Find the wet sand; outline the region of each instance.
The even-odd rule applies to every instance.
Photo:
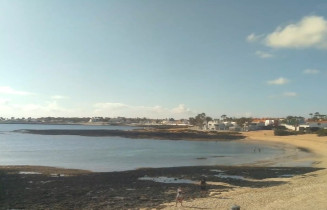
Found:
[[[254,132],[242,133],[248,137],[244,140],[250,142],[256,141],[259,144],[266,144],[289,145],[309,151],[314,155],[308,158],[314,162],[313,166],[324,169],[304,174],[306,175],[295,176],[287,179],[281,178],[285,183],[277,186],[267,186],[263,188],[257,187],[237,187],[232,190],[226,191],[216,195],[214,192],[209,192],[209,197],[196,199],[191,201],[186,201],[183,209],[192,209],[196,208],[205,209],[229,209],[235,204],[239,205],[242,209],[264,209],[269,210],[273,209],[280,210],[287,209],[298,210],[319,209],[323,210],[327,209],[327,201],[326,197],[327,193],[327,137],[318,137],[314,134],[310,134],[294,136],[274,136],[272,131],[256,131]],[[177,209],[172,202],[170,203],[165,203],[167,209]],[[265,179],[262,181],[276,181],[281,179],[279,178]],[[280,159],[279,162],[282,163],[287,160]]]
[[[267,162],[232,167],[224,166],[160,168],[156,169],[149,168],[123,172],[93,173],[88,171],[29,166],[0,166],[0,209],[138,209],[142,208],[149,209],[153,208],[178,209],[229,209],[234,204],[240,205],[242,209],[327,209],[326,197],[327,193],[327,175],[326,171],[327,161],[327,138],[310,135],[278,137],[273,136],[272,131],[258,131],[254,132],[242,133],[248,137],[241,141],[250,142],[256,141],[258,145],[265,144],[273,144],[287,148],[291,151],[297,148],[313,154],[304,158],[315,161],[314,167],[265,167],[278,163],[282,163],[288,158],[295,162],[300,157],[292,156]],[[161,183],[148,180],[139,180],[140,176],[148,179],[162,177],[172,178],[176,182],[180,179],[191,181],[191,183]],[[176,188],[182,186],[185,198],[184,207],[175,207]],[[205,195],[201,195],[198,183],[202,176],[206,176],[208,187]]]
[[[176,190],[180,185],[183,189],[186,203],[190,207],[192,202],[196,202],[202,197],[210,197],[240,188],[247,188],[256,189],[265,188],[269,186],[277,186],[286,183],[290,175],[298,175],[302,177],[306,176],[305,174],[320,169],[312,168],[291,168],[241,167],[214,166],[210,167],[183,167],[151,169],[143,169],[121,172],[97,173],[93,173],[86,171],[29,166],[0,167],[1,189],[1,196],[0,209],[127,209],[150,208],[168,208],[172,205],[162,203],[173,202],[176,194]],[[208,190],[205,195],[201,195],[198,183],[202,176],[206,176],[208,183]],[[149,180],[141,180],[140,178],[151,179],[161,177],[162,183],[156,182]],[[278,178],[278,180],[269,180],[272,178]],[[174,179],[166,179],[162,177],[168,177]]]

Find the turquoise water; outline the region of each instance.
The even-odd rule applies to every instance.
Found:
[[[0,124],[0,165],[32,165],[49,166],[90,170],[100,172],[118,171],[129,170],[144,167],[162,167],[185,166],[212,165],[234,165],[252,163],[257,161],[268,160],[284,154],[283,150],[277,148],[265,146],[260,146],[261,152],[254,152],[254,148],[258,146],[253,144],[245,144],[241,141],[217,142],[198,141],[139,139],[130,139],[118,137],[93,137],[58,135],[37,135],[11,132],[14,130],[21,129],[115,129],[126,130],[133,129],[133,127],[121,126],[93,126],[71,125],[41,125],[19,124]]]

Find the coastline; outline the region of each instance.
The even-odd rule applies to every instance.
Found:
[[[313,155],[310,157],[313,161],[313,167],[318,167],[323,169],[317,171],[308,173],[304,175],[291,177],[288,179],[284,179],[285,183],[277,186],[267,186],[263,188],[249,187],[239,187],[229,191],[223,192],[217,195],[213,193],[206,198],[200,198],[189,202],[185,202],[185,209],[201,208],[206,209],[228,209],[235,204],[239,205],[243,209],[264,209],[268,210],[272,209],[285,210],[327,209],[327,200],[325,199],[327,194],[327,153],[327,137],[319,137],[313,134],[309,134],[294,136],[274,136],[272,131],[256,131],[244,133],[247,137],[243,140],[248,142],[255,141],[264,144],[284,144],[291,145],[298,148],[302,148],[310,151]],[[176,209],[173,202],[164,204],[168,206],[164,209]],[[277,181],[279,179],[264,179]]]
[[[326,173],[327,159],[325,154],[327,142],[327,138],[309,135],[278,137],[274,136],[271,130],[242,133],[247,136],[243,143],[255,141],[258,145],[267,144],[292,148],[301,148],[313,153],[310,157],[314,162],[313,167],[265,167],[273,164],[261,163],[231,167],[225,166],[206,166],[163,168],[147,168],[130,171],[101,173],[95,173],[87,171],[28,166],[23,167],[13,166],[0,166],[1,185],[0,198],[0,208],[23,208],[32,209],[36,208],[67,209],[75,208],[84,209],[124,209],[153,208],[176,209],[174,200],[177,187],[182,186],[185,190],[185,200],[183,209],[203,208],[208,209],[228,209],[234,204],[240,205],[242,209],[326,209],[327,204],[325,200],[327,177]],[[191,184],[183,183],[160,183],[137,179],[141,177],[173,177],[177,179],[183,179],[195,181]],[[198,182],[203,175],[207,176],[209,189],[204,197],[200,197]],[[284,159],[274,160],[278,162],[283,162],[290,157],[286,155]],[[38,172],[42,174],[24,173],[20,172]],[[234,179],[241,176],[241,179]]]

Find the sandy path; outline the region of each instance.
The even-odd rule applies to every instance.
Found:
[[[286,209],[303,210],[309,210],[313,209],[318,210],[327,210],[327,169],[317,171],[301,176],[296,176],[292,178],[283,179],[288,180],[287,184],[272,187],[262,188],[235,188],[235,190],[218,194],[211,192],[210,196],[206,198],[200,198],[190,201],[184,201],[184,207],[175,207],[175,203],[166,203],[167,207],[164,209],[229,209],[235,204],[241,206],[241,209],[257,210],[267,209],[268,210],[274,209],[279,210]],[[274,136],[272,131],[257,131],[244,133],[247,137],[246,141],[250,142],[254,140],[264,143],[286,143],[298,147],[302,147],[308,149],[314,154],[313,159],[315,162],[314,166],[316,167],[327,168],[327,141],[327,137],[318,137],[313,134],[309,134],[297,136],[290,136],[278,137]]]

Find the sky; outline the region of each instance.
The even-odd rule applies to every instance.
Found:
[[[284,117],[290,115],[307,117],[313,112],[327,113],[327,0],[276,0],[272,1],[252,0],[243,1],[217,0],[109,0],[102,1],[67,0],[0,0],[0,117],[92,117],[97,116],[108,117],[187,118],[203,112],[216,119],[224,114],[231,117]]]

